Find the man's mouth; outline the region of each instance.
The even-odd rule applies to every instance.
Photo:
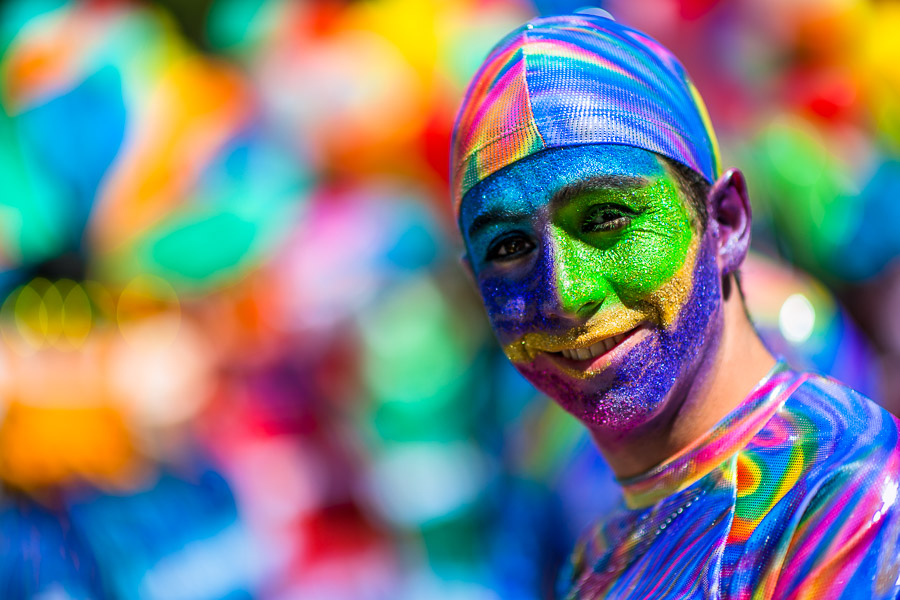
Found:
[[[557,351],[546,351],[542,352],[559,368],[573,376],[580,377],[592,376],[623,360],[634,346],[647,336],[648,330],[645,324],[641,324],[625,332],[606,337],[591,344],[561,349]]]
[[[570,360],[577,361],[585,360],[599,357],[610,351],[617,346],[634,330],[628,332],[603,339],[588,347],[580,348],[564,349],[557,353]]]
[[[519,364],[538,363],[538,368],[547,368],[552,364],[574,376],[591,376],[622,360],[632,348],[651,334],[650,319],[634,310],[621,310],[606,314],[596,320],[560,333],[531,332],[504,346],[504,351],[513,363]]]

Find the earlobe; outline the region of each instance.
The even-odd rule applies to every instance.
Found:
[[[718,262],[723,275],[734,272],[740,267],[749,249],[752,218],[749,196],[744,176],[739,169],[730,169],[717,180],[708,195],[710,224],[717,228]]]

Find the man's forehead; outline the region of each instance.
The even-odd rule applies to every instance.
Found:
[[[636,147],[610,144],[594,144],[550,149],[527,157],[499,171],[478,184],[465,195],[461,207],[460,221],[463,226],[485,211],[509,210],[519,212],[535,210],[543,206],[563,188],[581,182],[606,177],[628,179],[652,179],[666,174],[665,168],[656,154]]]

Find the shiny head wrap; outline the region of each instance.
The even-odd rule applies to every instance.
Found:
[[[713,183],[719,175],[718,145],[703,102],[679,61],[656,41],[642,33],[597,14],[575,14],[534,19],[508,35],[495,46],[470,83],[454,127],[451,156],[451,185],[456,215],[464,195],[479,182],[508,165],[547,148],[599,143],[630,145],[655,152],[691,167]]]

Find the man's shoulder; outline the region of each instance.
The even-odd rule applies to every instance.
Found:
[[[868,398],[835,379],[812,373],[804,373],[799,375],[803,381],[785,401],[782,408],[764,430],[771,432],[776,429],[781,432],[785,441],[802,451],[805,463],[811,467],[818,466],[833,470],[843,468],[880,469],[888,462],[897,465],[900,454],[900,422],[890,413]]]
[[[781,428],[789,441],[792,466],[787,470],[795,474],[796,506],[791,503],[789,535],[774,597],[786,597],[789,589],[795,596],[808,597],[827,589],[837,597],[895,598],[898,563],[897,546],[900,533],[900,506],[897,489],[900,472],[900,441],[897,419],[875,403],[840,382],[818,375],[803,373],[804,381],[786,401],[767,428],[773,431]]]

